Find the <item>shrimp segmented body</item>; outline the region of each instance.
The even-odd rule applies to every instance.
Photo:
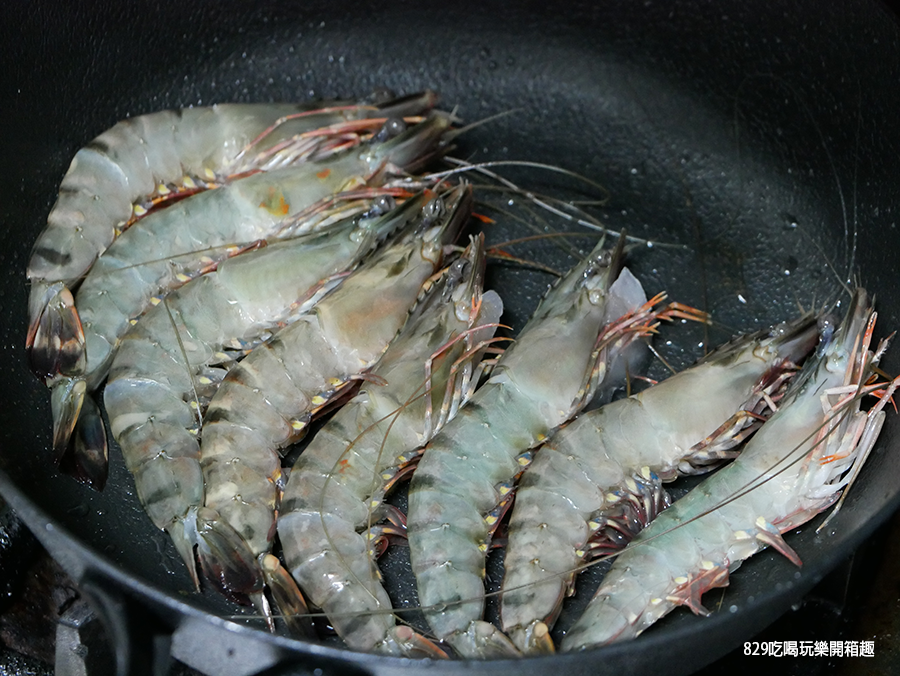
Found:
[[[887,345],[883,342],[873,356],[869,349],[875,316],[863,289],[856,290],[842,324],[831,334],[825,333],[816,353],[794,379],[777,412],[758,431],[733,463],[718,471],[664,512],[621,553],[583,614],[562,640],[563,650],[576,650],[636,636],[680,604],[699,614],[707,613],[699,601],[705,590],[726,585],[730,574],[742,561],[769,545],[800,566],[800,559],[781,536],[833,505],[861,468],[877,438],[885,416],[883,409],[898,383],[866,385],[873,366]],[[860,399],[865,392],[880,394],[879,402],[867,412],[859,410]]]
[[[227,590],[253,598],[259,590],[242,587],[246,579],[245,566],[230,544],[236,534],[255,557],[267,557],[275,534],[278,493],[283,480],[278,451],[301,438],[313,414],[345,391],[351,383],[374,365],[403,326],[425,282],[440,268],[445,245],[454,240],[471,211],[471,188],[462,185],[429,198],[411,221],[412,228],[397,242],[379,252],[344,281],[340,287],[303,316],[251,352],[227,374],[209,404],[201,434],[201,463],[205,493],[204,507],[177,520],[167,528],[178,542],[197,544],[200,563],[205,576]]]
[[[437,281],[371,374],[383,384],[365,383],[358,395],[318,432],[292,468],[278,520],[278,531],[287,566],[311,602],[329,615],[331,624],[350,648],[396,654],[434,653],[435,649],[405,626],[397,626],[392,614],[368,614],[391,609],[391,602],[381,583],[375,560],[373,523],[379,520],[378,512],[386,489],[412,454],[452,416],[478,380],[480,347],[493,334],[503,305],[494,291],[481,294],[484,254],[481,236]]]
[[[503,629],[523,652],[550,652],[554,649],[549,633],[567,591],[571,590],[576,567],[585,559],[619,549],[670,502],[661,484],[680,475],[702,473],[728,458],[759,422],[798,365],[813,348],[818,335],[815,317],[809,316],[739,339],[717,350],[696,365],[640,393],[583,414],[552,437],[540,450],[517,488],[504,561],[505,573],[501,594]]]
[[[83,370],[77,375],[55,374],[49,381],[54,419],[54,448],[58,457],[65,454],[87,393],[96,389],[105,378],[119,341],[134,320],[173,289],[259,241],[295,236],[313,227],[320,231],[334,225],[334,221],[303,218],[309,207],[349,187],[382,182],[388,172],[397,171],[431,153],[449,124],[447,117],[437,115],[385,142],[373,143],[325,161],[261,173],[194,196],[146,217],[116,240],[95,263],[77,294],[76,303],[81,317],[84,339]],[[94,468],[89,463],[82,473],[94,484],[104,467]]]
[[[527,463],[527,454],[589,402],[618,353],[642,334],[641,328],[655,316],[647,307],[642,286],[622,265],[623,239],[612,254],[599,246],[550,290],[516,341],[499,360],[490,379],[428,445],[410,485],[407,527],[412,565],[417,581],[420,603],[435,634],[466,658],[519,654],[512,644],[492,625],[482,620],[485,559],[492,529],[509,498],[514,479]]]

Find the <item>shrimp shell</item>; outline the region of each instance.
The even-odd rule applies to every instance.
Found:
[[[481,295],[484,262],[483,235],[441,276],[372,373],[379,384],[367,381],[357,396],[320,430],[294,465],[281,504],[278,531],[288,568],[313,603],[325,611],[337,632],[352,649],[408,654],[397,637],[394,616],[370,611],[391,609],[391,602],[382,586],[374,559],[372,521],[376,521],[382,495],[401,467],[412,460],[412,451],[427,441],[466,397],[478,378],[479,346],[493,334],[503,304],[493,290]],[[448,413],[432,423],[428,412],[444,410]]]
[[[660,481],[670,481],[680,475],[701,473],[735,454],[733,449],[759,425],[758,419],[773,395],[767,389],[782,389],[784,380],[813,348],[818,334],[815,318],[808,315],[796,321],[745,337],[713,352],[700,363],[640,393],[585,413],[562,429],[542,447],[517,488],[504,561],[505,575],[501,592],[503,628],[518,647],[525,652],[550,652],[554,649],[548,633],[560,609],[565,592],[572,589],[574,570],[584,558],[620,547],[669,503]]]
[[[677,606],[684,605],[699,614],[707,614],[699,599],[707,589],[727,585],[728,577],[743,561],[769,545],[800,566],[800,559],[781,536],[835,503],[867,458],[885,417],[883,408],[900,380],[893,381],[887,388],[866,385],[872,367],[887,345],[883,342],[874,356],[868,351],[875,315],[862,288],[856,290],[842,325],[820,347],[793,382],[777,413],[756,433],[736,461],[710,477],[658,517],[618,558],[583,614],[563,639],[562,650],[576,650],[634,637]],[[868,413],[859,410],[861,394],[875,391],[882,396]]]

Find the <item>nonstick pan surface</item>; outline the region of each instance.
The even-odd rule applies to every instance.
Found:
[[[163,3],[137,6],[114,3],[17,3],[6,9],[0,51],[5,100],[0,109],[0,266],[0,351],[0,488],[55,555],[80,579],[102,580],[141,598],[169,630],[190,625],[227,626],[213,617],[248,614],[211,593],[195,593],[176,552],[144,515],[134,495],[133,483],[113,448],[110,481],[101,495],[59,474],[50,461],[50,397],[25,366],[25,265],[70,160],[77,149],[122,118],[163,109],[230,101],[274,101],[362,95],[379,87],[407,93],[430,86],[468,122],[511,112],[463,135],[455,154],[475,161],[517,159],[558,164],[604,184],[610,199],[593,213],[609,226],[655,242],[632,252],[628,263],[650,294],[665,289],[672,298],[712,312],[716,326],[669,326],[655,343],[671,364],[680,369],[732,335],[774,323],[837,298],[848,275],[875,295],[881,336],[900,327],[900,291],[897,287],[900,146],[899,34],[893,16],[878,3],[794,3],[783,7],[759,2],[571,3],[386,3]],[[665,664],[669,674],[689,673],[738,645],[793,604],[893,512],[900,499],[900,454],[897,416],[890,413],[881,440],[838,517],[818,536],[813,522],[788,539],[805,563],[800,570],[770,551],[746,563],[723,596],[705,599],[717,611],[707,620],[678,611],[634,642],[594,651],[521,661],[433,663],[431,668],[448,674],[487,668],[499,675],[562,668],[574,674],[641,671]],[[333,641],[320,645],[268,635],[250,620],[231,628],[232,646],[172,645],[183,660],[222,650],[222,673],[239,673],[227,652],[246,637],[259,644],[258,669],[278,659],[302,659],[302,668],[409,674],[416,662],[352,654]],[[495,263],[487,281],[507,303],[506,322],[519,329],[551,279],[545,273]],[[402,554],[389,555],[384,572],[399,605],[415,603]],[[537,192],[564,188],[546,171],[509,169],[509,176]],[[515,252],[563,270],[572,260],[546,241]],[[501,223],[488,236],[498,242],[517,230]],[[578,594],[561,620],[562,629],[577,606],[589,593]],[[889,353],[883,368],[897,374],[900,357]],[[664,376],[662,366],[652,365],[649,375]]]

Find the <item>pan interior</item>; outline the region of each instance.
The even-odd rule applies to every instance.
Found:
[[[333,20],[323,3],[233,11],[200,3],[195,19],[177,30],[174,50],[163,53],[145,37],[163,29],[165,15],[149,12],[139,29],[118,11],[82,10],[45,17],[16,6],[26,33],[46,32],[14,72],[20,88],[16,106],[2,111],[2,196],[4,269],[0,377],[7,402],[0,409],[0,467],[57,523],[128,573],[178,598],[220,615],[248,614],[212,593],[196,593],[168,538],[153,528],[136,500],[133,482],[113,447],[109,483],[100,495],[57,473],[49,460],[50,418],[47,390],[29,374],[24,358],[25,267],[34,238],[42,227],[73,152],[120,118],[166,108],[229,101],[266,101],[359,95],[383,86],[404,93],[432,86],[466,123],[488,119],[459,138],[454,155],[471,161],[524,160],[561,166],[603,185],[604,204],[588,208],[607,227],[647,241],[631,250],[628,263],[649,294],[665,290],[670,298],[711,312],[716,324],[664,326],[655,346],[676,370],[733,336],[845,299],[844,282],[861,283],[876,295],[884,334],[898,326],[900,297],[888,278],[898,248],[895,219],[900,200],[887,178],[898,175],[898,130],[888,124],[898,96],[882,87],[898,59],[867,62],[897,40],[897,30],[872,8],[849,26],[882,42],[852,51],[850,39],[831,41],[832,32],[808,32],[801,48],[790,39],[804,8],[797,8],[779,22],[765,20],[736,5],[729,19],[700,21],[652,7],[595,9],[590,3],[575,3],[569,14],[538,22],[540,7],[526,3],[510,11],[499,31],[487,9],[466,4],[418,15],[403,2],[365,16]],[[897,503],[897,487],[890,479],[900,461],[888,442],[897,426],[891,415],[878,449],[830,535],[815,536],[808,527],[793,543],[813,577],[838,560],[850,537]],[[492,263],[486,285],[499,291],[507,308],[504,321],[520,329],[552,276],[516,265]],[[542,214],[549,230],[585,232],[562,247],[546,240],[514,248],[515,254],[564,271],[598,234]],[[597,198],[598,190],[545,170],[509,167],[496,170],[529,190],[583,199]],[[789,568],[771,560],[751,563],[729,592],[729,602],[739,608]],[[399,603],[412,603],[403,555],[392,556],[385,570]],[[531,233],[494,210],[496,223],[484,226],[489,244]],[[777,45],[793,59],[774,55],[761,43],[741,48],[744,33]],[[71,83],[58,65],[69,60],[90,75]],[[521,195],[501,196],[508,210],[535,211]],[[676,632],[694,620],[685,613],[672,618],[662,631]],[[837,11],[821,20],[834,27],[849,19]],[[63,30],[73,23],[86,31],[66,42]],[[663,378],[667,369],[655,362],[647,374]],[[893,373],[900,359],[890,354],[883,367]],[[128,43],[117,29],[122,22],[134,39]]]

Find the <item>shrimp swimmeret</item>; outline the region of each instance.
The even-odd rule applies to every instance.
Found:
[[[395,620],[390,613],[367,613],[392,609],[375,562],[385,528],[373,525],[392,513],[381,501],[387,489],[410,465],[418,448],[451,419],[477,383],[481,368],[478,361],[496,326],[503,305],[495,291],[481,292],[484,267],[483,236],[479,236],[430,289],[356,397],[317,433],[293,467],[281,504],[278,531],[287,566],[312,604],[323,609],[338,634],[352,649],[411,655],[437,653],[432,644]]]
[[[798,566],[802,562],[781,536],[834,504],[858,473],[869,454],[884,421],[884,407],[900,381],[900,377],[889,384],[868,384],[873,369],[887,345],[884,341],[873,354],[869,350],[876,315],[864,290],[857,288],[842,324],[830,335],[826,333],[816,354],[796,377],[776,414],[757,432],[735,462],[708,478],[661,515],[620,554],[581,618],[568,631],[562,643],[563,650],[578,650],[636,636],[680,604],[701,615],[706,613],[699,599],[706,590],[726,585],[730,572],[758,551],[770,545]],[[860,411],[860,400],[865,393],[877,394],[878,402],[868,412]]]

